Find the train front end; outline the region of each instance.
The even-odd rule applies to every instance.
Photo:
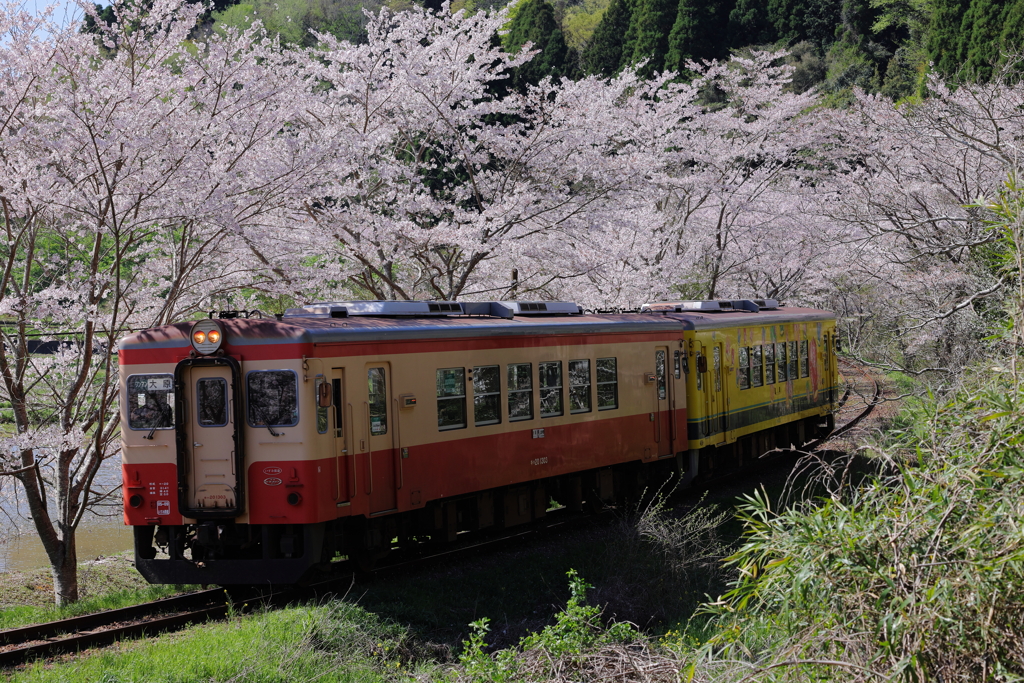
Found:
[[[314,385],[304,367],[303,357],[308,345],[302,330],[276,322],[228,315],[221,319],[210,319],[155,328],[127,336],[119,346],[124,522],[133,527],[137,569],[152,583],[249,584],[286,584],[298,582],[322,557],[325,511],[318,510],[316,462],[302,446],[306,431],[316,432],[317,396],[303,385]]]

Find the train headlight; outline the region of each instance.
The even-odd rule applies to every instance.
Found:
[[[212,319],[208,319],[197,321],[193,326],[190,335],[191,342],[194,349],[201,355],[209,355],[215,353],[221,346],[224,335],[220,322]]]

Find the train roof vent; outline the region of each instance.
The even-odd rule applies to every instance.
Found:
[[[758,312],[763,309],[778,309],[778,300],[770,299],[764,299],[752,300],[742,299],[740,300],[698,300],[671,302],[652,302],[641,305],[641,312],[719,312],[742,311]]]
[[[558,315],[577,315],[582,313],[581,307],[573,302],[547,302],[525,301],[501,301],[496,303],[509,309],[515,316]]]
[[[377,316],[384,317],[415,317],[461,315],[463,311],[461,304],[457,302],[391,301],[353,301],[349,302],[326,302],[309,304],[300,308],[291,308],[286,310],[283,317],[319,317]]]

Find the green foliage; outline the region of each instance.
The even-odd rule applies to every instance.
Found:
[[[745,496],[738,513],[746,528],[741,548],[727,561],[740,572],[731,590],[709,608],[717,632],[705,648],[723,660],[750,651],[761,653],[755,666],[768,667],[784,660],[797,663],[778,670],[777,681],[850,674],[849,680],[902,677],[908,680],[1003,680],[1024,676],[1024,541],[1019,524],[1024,493],[1024,389],[1009,374],[982,372],[955,398],[917,401],[875,457],[875,473],[853,488],[835,479],[829,496],[776,512],[763,495]]]
[[[634,0],[611,0],[583,54],[583,68],[587,73],[610,76],[618,71],[623,62],[624,44],[624,37],[630,25]]]
[[[1000,47],[999,38],[1003,28],[1007,7],[1006,3],[998,0],[972,0],[963,18],[960,29],[964,37],[959,46],[958,59],[964,66],[965,75],[975,80],[986,81],[991,77],[993,68],[1000,60]]]
[[[762,45],[775,42],[778,36],[768,18],[766,4],[761,0],[738,0],[729,15],[728,28],[728,42],[730,46]]]
[[[253,0],[249,2],[228,6],[222,10],[214,12],[212,18],[215,31],[224,26],[243,29],[249,27],[254,19],[259,19],[271,34],[276,34],[286,44],[312,46],[316,41],[311,31],[328,33],[353,42],[359,42],[365,40],[365,22],[364,9],[373,12],[382,5],[378,0],[361,3],[354,0]]]
[[[665,57],[668,52],[669,34],[676,19],[678,8],[678,0],[637,0],[627,32],[632,37],[631,51],[623,53],[623,64],[634,64],[647,60],[643,73],[648,74],[662,71],[665,65]]]
[[[666,70],[683,71],[687,60],[707,60],[724,58],[726,54],[726,30],[728,22],[729,6],[721,0],[680,0],[675,21],[668,36],[668,50],[665,61]]]
[[[532,43],[532,50],[540,50],[529,62],[515,69],[512,75],[512,83],[514,87],[523,88],[528,85],[534,85],[547,76],[558,78],[569,75],[571,70],[568,58],[568,49],[560,26],[555,19],[553,6],[546,0],[525,0],[518,5],[515,15],[510,22],[503,43],[508,51],[515,54],[527,43]]]
[[[610,0],[585,0],[581,4],[572,6],[567,9],[562,21],[563,30],[566,42],[569,48],[578,53],[583,52],[590,43],[596,29],[602,20],[610,4]]]
[[[469,639],[463,642],[463,651],[459,659],[461,680],[503,683],[508,681],[549,679],[547,667],[536,668],[537,654],[562,674],[581,670],[587,654],[604,645],[628,643],[636,640],[640,634],[633,625],[627,622],[616,622],[604,627],[601,621],[602,608],[586,604],[586,592],[592,587],[581,578],[575,570],[569,570],[570,595],[565,608],[556,615],[555,623],[545,627],[539,632],[528,635],[521,640],[517,649],[500,650],[492,656],[486,652],[485,637],[489,630],[489,620],[485,618],[472,623]]]

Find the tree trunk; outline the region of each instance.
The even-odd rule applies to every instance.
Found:
[[[79,598],[77,567],[76,534],[72,533],[60,543],[60,557],[55,561],[51,561],[52,569],[55,601],[56,605],[60,606],[77,602]]]

